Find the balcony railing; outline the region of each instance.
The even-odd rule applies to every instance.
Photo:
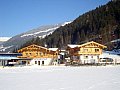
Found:
[[[101,54],[100,50],[99,52],[92,51],[88,51],[82,52],[84,51],[78,51],[78,54]]]

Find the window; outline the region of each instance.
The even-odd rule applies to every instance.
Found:
[[[99,59],[99,56],[97,56],[97,59]]]
[[[37,61],[35,61],[35,64],[37,64]]]
[[[83,49],[83,52],[88,52],[88,49]]]
[[[40,65],[40,61],[38,61],[38,65]]]
[[[95,52],[99,52],[99,49],[95,49]]]
[[[41,51],[39,54],[41,55]]]
[[[44,65],[44,61],[42,61],[42,65]]]
[[[88,56],[84,56],[84,59],[88,59]]]
[[[28,63],[29,64],[30,64],[29,60]]]
[[[46,55],[45,51],[44,53],[44,57]]]
[[[93,58],[93,56],[90,57]]]

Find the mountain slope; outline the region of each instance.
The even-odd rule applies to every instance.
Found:
[[[3,43],[3,48],[0,49],[1,52],[5,51],[6,52],[12,52],[14,48],[18,48],[28,41],[32,40],[34,38],[39,37],[40,39],[45,37],[47,35],[52,34],[55,30],[61,26],[63,26],[71,22],[65,22],[63,23],[54,25],[50,25],[42,26],[40,27],[29,31],[15,36],[8,40],[7,42]]]
[[[57,47],[62,48],[66,46],[66,45],[70,43],[71,44],[80,44],[85,42],[90,41],[92,40],[97,42],[108,46],[108,49],[110,49],[114,48],[114,44],[110,42],[112,41],[120,38],[120,1],[118,0],[112,0],[114,1],[110,1],[108,4],[101,6],[100,6],[94,10],[88,12],[80,16],[71,23],[65,26],[58,28],[55,32],[41,40],[41,44],[43,42],[47,44],[48,47]]]

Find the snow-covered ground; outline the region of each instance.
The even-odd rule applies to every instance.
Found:
[[[56,66],[44,66],[42,67],[28,67],[4,68],[0,68],[0,90],[120,90],[120,66],[90,66],[86,67],[84,66],[78,67],[74,67]]]
[[[119,54],[120,56],[120,49],[115,49],[111,51],[104,51],[107,53],[117,55]]]

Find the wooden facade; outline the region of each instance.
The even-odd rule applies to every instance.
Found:
[[[86,63],[84,62],[88,63],[93,62],[97,62],[98,64],[99,60],[99,55],[102,54],[102,50],[105,48],[107,48],[107,47],[101,44],[97,43],[93,41],[89,42],[88,42],[84,44],[78,45],[68,45],[68,48],[67,48],[69,52],[69,54],[71,57],[71,59],[80,61],[82,63]]]
[[[46,61],[48,61],[51,62],[52,65],[52,59],[53,60],[57,60],[58,54],[58,49],[54,49],[53,47],[53,50],[51,49],[40,46],[34,44],[29,46],[28,46],[17,51],[20,53],[22,53],[22,56],[19,56],[19,58],[26,58],[27,59],[28,58],[34,61],[31,62],[35,61],[34,64],[36,64],[36,61],[40,64],[40,61],[42,61],[41,63],[43,63],[43,60],[45,62],[47,62],[48,63],[45,65],[49,64],[51,64]]]

